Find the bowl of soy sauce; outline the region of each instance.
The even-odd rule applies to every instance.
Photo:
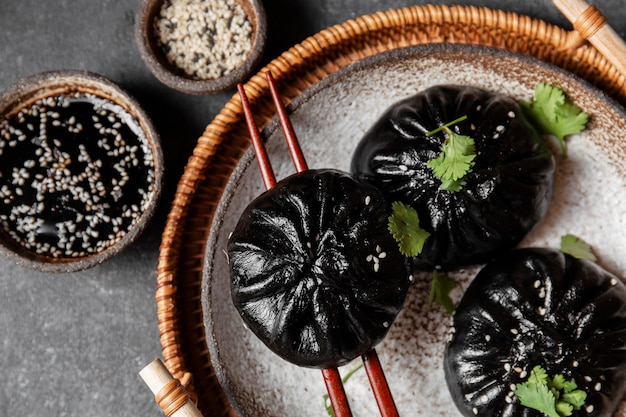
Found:
[[[138,102],[119,86],[107,78],[91,72],[71,70],[38,73],[24,78],[8,89],[0,98],[0,252],[12,258],[20,265],[46,272],[71,272],[86,269],[102,263],[121,251],[136,239],[152,218],[161,192],[163,171],[163,157],[158,135],[151,121]]]

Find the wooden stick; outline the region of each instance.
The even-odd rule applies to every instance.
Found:
[[[270,88],[271,95],[278,114],[280,124],[288,146],[289,152],[297,172],[302,172],[308,169],[307,164],[296,136],[291,123],[287,115],[279,95],[273,78],[271,72],[267,72],[267,78]],[[337,368],[330,368],[328,369],[323,369],[322,373],[332,407],[336,417],[351,417],[352,415],[348,400]]]
[[[322,369],[322,373],[329,397],[334,413],[336,417],[351,417],[352,415],[348,400],[337,368],[330,368],[326,369]]]
[[[291,157],[297,172],[302,172],[308,169],[306,161],[296,136],[292,125],[284,107],[277,89],[272,73],[268,70],[266,77],[269,84],[271,94],[277,113],[281,127],[287,143]]]
[[[376,352],[373,349],[361,356],[382,417],[397,417],[398,413]],[[280,124],[288,146],[291,157],[297,172],[307,171],[308,167],[299,143],[279,95],[271,71],[266,74],[272,98],[278,114]],[[250,108],[245,91],[242,85],[237,85],[240,96],[246,121],[253,143],[266,189],[272,188],[276,182],[274,174]],[[321,370],[332,407],[336,417],[351,417],[352,415],[348,400],[337,368],[330,368]]]
[[[240,97],[246,122],[251,138],[260,169],[263,182],[266,189],[268,190],[276,184],[275,176],[257,126],[254,119],[244,87],[239,83],[237,87]]]
[[[386,379],[376,351],[373,349],[361,356],[374,394],[380,413],[382,417],[398,417],[398,412],[393,398]]]
[[[615,67],[620,73],[626,76],[626,42],[607,24],[603,15],[599,12],[595,6],[589,4],[583,0],[552,0],[555,5],[573,25],[575,30],[585,39],[598,49]]]
[[[186,390],[177,379],[174,379],[160,359],[155,359],[138,373],[155,396],[155,399],[164,412],[166,416],[179,417],[202,417],[202,415],[190,398]]]

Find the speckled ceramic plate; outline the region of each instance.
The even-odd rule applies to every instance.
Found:
[[[573,233],[591,243],[604,267],[623,277],[626,268],[625,244],[626,216],[626,118],[623,109],[578,78],[531,58],[482,47],[442,45],[423,45],[383,53],[352,64],[314,85],[290,104],[291,119],[310,167],[348,169],[353,150],[363,134],[389,105],[430,86],[445,83],[471,85],[510,95],[520,101],[530,100],[536,83],[545,82],[561,87],[574,102],[592,117],[588,130],[568,139],[568,160],[559,159],[554,200],[545,220],[522,242],[522,246],[558,246],[562,234]],[[321,417],[326,415],[323,398],[325,390],[320,371],[296,367],[278,358],[244,327],[230,300],[229,271],[225,253],[225,243],[245,206],[264,189],[253,154],[249,150],[236,168],[220,202],[207,247],[202,293],[207,342],[217,375],[235,410],[240,416],[310,416]],[[431,274],[424,274],[415,280],[402,312],[377,350],[401,415],[459,416],[447,390],[442,367],[442,358],[450,317],[442,308],[425,306]],[[378,414],[365,373],[361,368],[344,384],[355,416],[373,416]],[[275,119],[264,131],[271,160],[278,180],[295,172]],[[452,293],[457,301],[475,271],[470,269],[453,274],[463,284]],[[340,369],[343,374],[358,365],[358,360]],[[625,415],[623,406],[617,414]]]

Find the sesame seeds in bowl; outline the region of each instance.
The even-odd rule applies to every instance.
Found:
[[[160,144],[151,122],[135,101],[116,85],[104,77],[83,71],[54,71],[34,75],[20,81],[0,98],[0,222],[0,250],[21,265],[48,272],[69,272],[88,268],[103,262],[118,253],[136,238],[151,218],[160,194],[163,165]]]
[[[267,30],[265,12],[259,0],[144,0],[137,15],[136,24],[136,39],[142,58],[151,72],[164,84],[179,91],[194,94],[208,94],[227,90],[244,81],[255,69],[261,58],[264,49]]]

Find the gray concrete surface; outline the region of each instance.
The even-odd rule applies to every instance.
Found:
[[[175,92],[160,84],[145,68],[134,42],[133,27],[139,0],[0,0],[0,89],[4,89],[21,77],[45,70],[84,69],[105,75],[121,85],[137,97],[154,120],[160,132],[167,163],[165,189],[159,211],[150,226],[132,247],[99,267],[73,274],[44,274],[22,268],[3,258],[0,263],[0,417],[25,416],[162,416],[149,391],[137,375],[138,370],[160,354],[154,294],[158,250],[162,230],[176,184],[199,135],[234,92],[198,97]],[[265,4],[268,14],[270,33],[265,63],[305,37],[329,26],[363,14],[385,9],[428,2],[403,0],[266,0]],[[433,1],[427,3],[470,4],[500,8],[535,17],[566,27],[571,27],[548,0],[505,1],[501,0]],[[596,0],[595,4],[607,14],[608,21],[623,37],[626,32],[626,8],[622,0]]]

